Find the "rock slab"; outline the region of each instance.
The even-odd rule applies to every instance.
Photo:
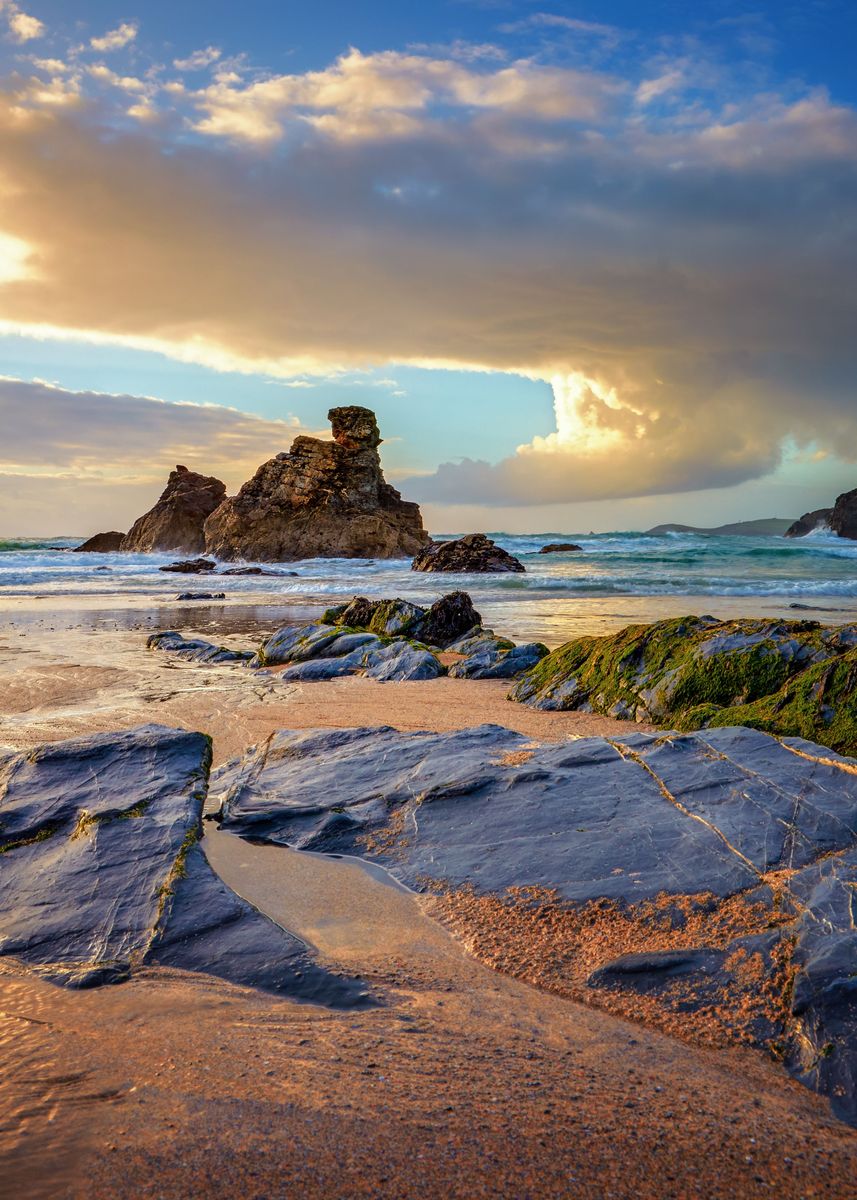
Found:
[[[359,982],[330,974],[314,964],[303,943],[260,914],[224,885],[211,869],[200,848],[202,810],[208,783],[210,744],[204,735],[152,725],[124,732],[55,743],[0,757],[0,956],[10,956],[57,985],[84,987],[122,981],[142,966],[160,964],[201,972],[303,999],[338,1005],[364,1004],[368,997]]]
[[[428,542],[418,505],[405,501],[383,477],[378,450],[381,439],[374,413],[364,407],[346,406],[329,411],[334,440],[329,442],[304,436],[295,439],[289,452],[279,454],[262,465],[236,496],[225,501],[205,522],[205,550],[223,560],[287,561],[308,558],[410,558]]]
[[[381,864],[413,888],[473,888],[478,894],[509,895],[509,889],[545,889],[571,908],[606,901],[634,914],[647,902],[671,897],[688,912],[705,912],[737,896],[770,915],[763,932],[711,946],[692,942],[680,952],[636,954],[602,964],[590,985],[654,991],[678,975],[690,980],[697,1005],[706,1005],[715,978],[734,957],[753,952],[772,974],[778,951],[789,956],[794,972],[790,1004],[776,1035],[790,1069],[806,1083],[829,1097],[838,1115],[857,1123],[857,989],[853,980],[857,938],[851,911],[857,874],[857,764],[799,739],[780,741],[757,731],[733,727],[700,734],[635,735],[534,746],[525,736],[500,727],[484,726],[455,733],[404,734],[389,728],[282,732],[214,774],[212,786],[225,830],[313,851],[363,856]],[[786,883],[777,893],[772,880]]]

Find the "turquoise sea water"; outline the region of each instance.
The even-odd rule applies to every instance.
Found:
[[[0,540],[0,599],[63,598],[63,608],[75,596],[84,604],[115,599],[117,604],[165,601],[184,589],[224,591],[229,603],[275,606],[306,602],[330,603],[357,593],[429,601],[443,591],[464,587],[489,619],[518,636],[539,636],[554,642],[578,632],[597,632],[627,623],[685,611],[710,611],[717,615],[799,613],[796,604],[818,612],[820,620],[852,620],[857,609],[857,544],[822,532],[802,539],[729,537],[686,534],[648,535],[630,532],[589,535],[550,532],[526,537],[494,533],[494,540],[524,561],[525,575],[428,575],[411,572],[409,561],[310,560],[265,566],[283,573],[270,577],[189,577],[163,574],[157,568],[175,558],[167,554],[76,555],[69,551],[81,538]],[[538,549],[549,541],[576,541],[582,552],[540,556]]]

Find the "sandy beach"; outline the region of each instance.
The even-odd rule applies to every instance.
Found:
[[[361,975],[375,990],[382,1004],[364,1013],[340,1013],[283,1000],[189,973],[148,968],[121,986],[71,993],[16,972],[7,960],[0,970],[0,1019],[7,1065],[0,1088],[3,1195],[69,1197],[371,1196],[662,1197],[845,1196],[857,1169],[857,1134],[831,1117],[827,1105],[757,1053],[731,1044],[701,1047],[515,980],[513,933],[503,974],[477,961],[466,949],[474,924],[357,863],[248,843],[207,823],[203,846],[212,866],[239,895],[304,940],[327,966]],[[219,763],[278,729],[386,723],[402,730],[451,730],[483,722],[502,723],[540,742],[621,731],[624,723],[593,715],[539,712],[507,701],[505,682],[446,679],[389,685],[359,678],[300,684],[250,675],[239,666],[201,667],[145,651],[144,630],[38,613],[5,628],[0,640],[1,744],[14,748],[153,721],[208,732]],[[242,646],[259,631],[248,618],[214,629],[190,616],[184,630]],[[491,936],[481,956],[504,967]]]

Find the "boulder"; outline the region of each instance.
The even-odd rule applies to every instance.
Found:
[[[431,572],[488,573],[493,572],[524,572],[525,568],[521,562],[498,546],[483,534],[477,533],[456,540],[441,542],[432,542],[415,557],[411,568],[416,571]]]
[[[506,648],[497,641],[484,644],[468,656],[449,667],[449,676],[456,678],[483,679],[511,679],[519,676],[533,667],[550,652],[542,643],[529,643]]]
[[[190,591],[181,593],[175,597],[176,601],[225,600],[226,594],[221,592],[217,593],[205,592],[194,592]]]
[[[232,650],[201,639],[187,639],[178,631],[163,631],[151,635],[147,640],[147,649],[171,653],[180,658],[190,661],[216,664],[238,662],[247,662],[253,658],[253,651]]]
[[[364,657],[364,676],[383,682],[417,681],[437,678],[444,670],[438,658],[426,648],[403,641],[396,641],[386,646],[369,651]]]
[[[815,530],[829,525],[833,510],[828,508],[817,510],[804,514],[787,529],[784,536],[788,538],[792,538],[805,536]]]
[[[582,547],[576,544],[570,543],[550,543],[540,548],[539,553],[542,554],[574,552],[582,551]]]
[[[830,527],[838,536],[854,540],[857,539],[857,488],[839,496],[830,515],[828,523]]]
[[[418,633],[420,640],[428,644],[442,648],[446,648],[474,628],[481,626],[481,615],[474,609],[470,595],[463,591],[457,591],[446,595],[435,601],[419,622]]]
[[[206,797],[211,750],[208,737],[153,725],[132,730],[37,746],[23,753],[0,755],[0,951],[55,984],[81,988],[122,981],[141,968],[161,965],[215,975],[238,984],[260,987],[292,997],[339,1006],[366,1005],[369,996],[358,981],[338,977],[316,966],[303,943],[239,898],[213,873],[201,849],[203,804]]]
[[[188,554],[200,554],[205,548],[204,527],[206,519],[224,500],[226,493],[225,485],[214,477],[205,477],[179,464],[170,474],[166,487],[154,507],[135,522],[122,542],[121,550],[142,552],[174,550]]]
[[[692,734],[634,734],[537,746],[526,736],[493,725],[449,733],[402,733],[389,728],[283,731],[214,774],[212,789],[225,830],[301,849],[359,856],[379,863],[412,888],[442,896],[497,902],[483,910],[498,924],[503,951],[518,949],[522,977],[539,976],[555,929],[579,930],[581,955],[559,961],[563,971],[579,971],[592,998],[628,991],[625,1014],[654,1019],[634,998],[642,992],[691,1030],[694,1015],[744,1029],[743,1037],[777,1055],[804,1082],[829,1097],[839,1116],[857,1122],[857,1008],[853,972],[857,941],[852,915],[857,869],[857,764],[797,738],[783,741],[739,727]],[[502,928],[510,913],[532,932],[514,947]],[[624,954],[616,951],[616,928],[623,927]],[[757,1005],[758,1017],[748,1021],[745,1010]]]
[[[260,567],[236,567],[224,569],[219,573],[229,576],[278,576],[282,574],[294,575],[294,572],[285,572],[267,571]]]
[[[75,547],[74,551],[78,553],[116,553],[122,549],[125,534],[117,531],[97,533],[79,546]]]
[[[199,558],[192,560],[183,560],[159,567],[159,570],[163,572],[189,574],[205,574],[214,571],[216,567],[216,563],[211,560],[203,558]]]
[[[262,561],[283,561],[317,557],[372,558],[410,558],[428,542],[418,505],[402,500],[400,494],[383,479],[377,446],[382,442],[374,414],[368,409],[351,405],[329,411],[334,440],[330,442],[303,436],[297,438],[288,453],[281,453],[262,465],[236,496],[225,501],[205,522],[205,549],[225,560],[247,558]]]
[[[551,652],[517,682],[510,697],[540,709],[596,712],[626,719],[646,720],[685,729],[742,724],[782,734],[807,737],[846,753],[857,752],[857,626],[827,627],[813,621],[740,620],[719,622],[713,618],[692,616],[627,628],[605,637],[577,639]]]

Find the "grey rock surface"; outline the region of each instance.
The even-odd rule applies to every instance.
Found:
[[[0,955],[13,957],[54,983],[83,988],[126,978],[138,967],[157,962],[336,1005],[365,1004],[366,990],[356,981],[337,977],[315,966],[305,946],[232,893],[213,872],[199,849],[210,759],[210,742],[204,735],[156,726],[50,744],[0,756]]]
[[[485,679],[513,679],[534,666],[549,653],[547,647],[540,643],[531,643],[523,644],[507,649],[496,642],[490,642],[477,648],[466,658],[452,665],[449,669],[449,675],[456,678]]]
[[[171,653],[180,658],[190,661],[213,664],[232,663],[245,663],[251,660],[254,656],[252,651],[232,650],[201,639],[187,639],[178,631],[163,631],[152,635],[147,640],[147,648]]]
[[[690,945],[685,951],[625,956],[601,967],[590,984],[655,994],[679,974],[691,979],[702,1006],[731,973],[734,951],[752,949],[774,973],[774,952],[785,939],[794,941],[795,980],[786,1058],[795,1075],[830,1098],[839,1115],[857,1122],[854,1085],[857,1074],[857,931],[852,913],[857,873],[857,763],[799,739],[783,739],[739,727],[686,734],[634,734],[535,746],[523,735],[492,725],[457,732],[404,734],[389,728],[284,732],[215,773],[212,786],[226,830],[302,849],[356,855],[376,860],[409,885],[421,890],[431,881],[498,895],[523,887],[546,888],[571,906],[606,900],[630,909],[666,894],[704,908],[740,894],[772,910],[771,929],[716,947]],[[787,922],[768,880],[771,872],[785,873]]]
[[[375,650],[369,650],[364,659],[365,675],[378,681],[397,682],[434,679],[444,672],[438,657],[424,648],[412,645],[406,641],[398,641]]]

